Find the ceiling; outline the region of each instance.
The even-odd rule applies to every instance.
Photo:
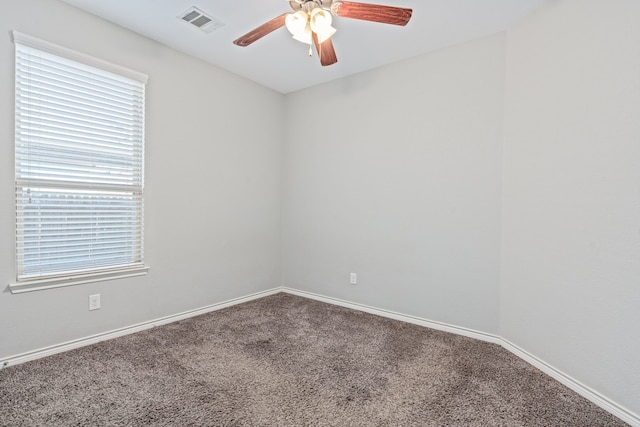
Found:
[[[360,0],[362,2],[388,5],[414,9],[412,19],[406,27],[335,17],[332,25],[338,30],[332,39],[339,63],[322,68],[315,53],[311,59],[308,55],[308,46],[294,40],[285,28],[281,28],[245,48],[231,43],[237,38],[273,18],[291,10],[288,0],[62,0],[68,3],[183,52],[283,93],[287,93],[374,68],[441,48],[505,30],[531,12],[545,0]],[[223,26],[208,34],[178,18],[194,5],[223,24]]]

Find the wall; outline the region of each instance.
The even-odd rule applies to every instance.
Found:
[[[286,124],[284,215],[283,285],[294,288],[487,332],[498,332],[501,153],[505,34],[500,34],[287,95],[285,107]],[[349,272],[358,273],[358,285],[349,285]]]
[[[182,54],[55,0],[3,0],[0,4],[0,191],[0,320],[0,358],[189,310],[274,287],[280,285],[280,256],[281,216],[281,187],[282,95]],[[16,30],[146,73],[150,76],[147,88],[145,241],[146,261],[151,268],[148,276],[13,295],[4,287],[15,280],[14,257],[13,125],[14,47],[8,36],[9,30]],[[102,294],[102,309],[88,312],[88,294]]]
[[[560,370],[638,414],[640,410],[640,343],[638,331],[640,320],[640,50],[640,2],[633,0],[565,0],[550,2],[519,25],[508,31],[504,152],[504,195],[500,334]]]

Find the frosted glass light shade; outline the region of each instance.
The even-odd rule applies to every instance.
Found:
[[[288,15],[287,15],[285,19],[285,24],[290,33],[292,34],[294,39],[307,44],[312,44],[312,36],[311,29],[309,23],[309,15],[305,12],[301,10],[296,12]]]
[[[310,14],[310,26],[311,30],[317,34],[319,43],[322,43],[331,37],[336,32],[335,28],[331,26],[332,20],[331,14],[327,11],[321,8],[314,8]]]

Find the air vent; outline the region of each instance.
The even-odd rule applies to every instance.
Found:
[[[224,25],[223,23],[217,20],[194,6],[177,17],[185,22],[190,24],[197,28],[206,33],[210,33]]]

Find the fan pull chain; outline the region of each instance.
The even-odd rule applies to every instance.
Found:
[[[312,46],[310,43],[309,48],[308,54],[310,58],[312,55]]]

